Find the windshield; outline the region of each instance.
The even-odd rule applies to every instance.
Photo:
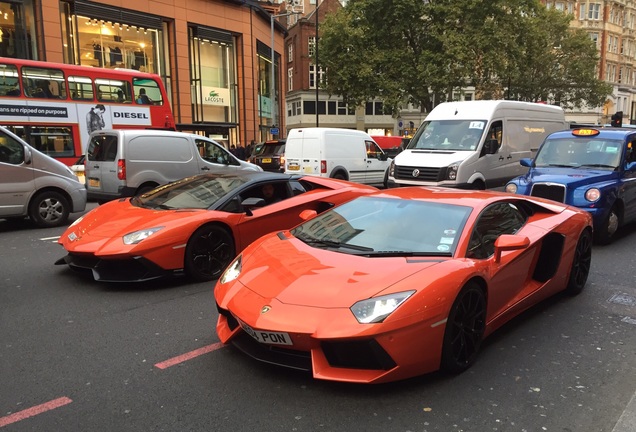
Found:
[[[487,120],[434,120],[430,121],[425,121],[408,144],[407,149],[449,150],[462,151],[470,150],[473,151],[477,149],[484,130],[487,124]]]
[[[131,200],[132,204],[136,206],[155,209],[207,209],[216,203],[230,192],[237,190],[241,185],[245,183],[245,179],[233,177],[222,177],[197,176],[186,178],[160,187],[150,192],[139,197],[136,197]]]
[[[593,137],[556,139],[547,139],[540,149],[534,161],[536,167],[562,167],[575,168],[584,167],[614,170],[619,166],[623,149],[623,144],[622,140],[617,140],[601,139],[597,136]]]
[[[340,206],[300,225],[292,230],[292,234],[302,241],[312,246],[330,249],[343,253],[368,256],[453,256],[466,220],[472,209],[469,207],[414,200],[373,197],[362,197]]]

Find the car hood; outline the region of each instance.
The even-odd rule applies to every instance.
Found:
[[[132,206],[129,199],[122,199],[109,202],[98,207],[85,215],[78,225],[68,228],[79,236],[89,236],[93,238],[109,238],[123,235],[146,228],[161,226],[170,227],[178,223],[183,225],[183,219],[186,215],[206,211],[204,210],[156,210]]]
[[[286,304],[325,308],[349,307],[360,300],[372,297],[419,271],[437,264],[446,258],[409,258],[401,257],[379,258],[360,257],[309,246],[293,237],[282,239],[282,235],[273,234],[244,254],[243,267],[239,280],[241,284],[267,301],[274,299]]]
[[[526,177],[527,180],[532,183],[544,183],[548,182],[562,184],[566,185],[573,188],[582,185],[607,181],[616,178],[618,174],[614,171],[591,169],[554,168],[532,168]]]

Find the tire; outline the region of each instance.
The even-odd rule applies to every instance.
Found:
[[[476,181],[472,183],[471,188],[473,190],[485,190],[486,188],[486,186],[484,182],[480,180],[476,180]]]
[[[188,241],[186,248],[184,262],[184,268],[186,275],[196,281],[210,281],[218,278],[235,256],[235,250],[234,241],[231,233],[227,230],[217,225],[208,225],[200,228],[195,231]]]
[[[609,212],[606,218],[603,223],[595,233],[595,239],[597,243],[604,245],[611,243],[617,231],[620,224],[620,218],[616,206],[613,206]]]
[[[142,186],[136,191],[135,196],[139,196],[144,194],[156,188],[158,186],[154,185],[145,185],[143,186]]]
[[[333,177],[334,179],[345,180],[346,180],[345,175],[340,172],[336,173]]]
[[[484,292],[476,282],[469,282],[462,289],[455,300],[449,314],[444,335],[440,369],[445,372],[455,374],[463,372],[473,364],[479,351],[485,330],[486,314],[486,300]]]
[[[575,250],[568,283],[565,292],[570,295],[577,295],[582,291],[586,283],[590,271],[592,251],[592,236],[589,230],[586,229],[580,236]]]
[[[388,188],[389,171],[387,170],[384,177],[383,185],[385,189],[389,189]]]
[[[29,208],[29,217],[38,227],[56,227],[62,225],[67,222],[70,212],[70,205],[67,199],[60,193],[53,191],[45,191],[37,194],[30,203]]]

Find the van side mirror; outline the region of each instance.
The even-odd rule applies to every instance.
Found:
[[[496,153],[499,147],[499,142],[495,139],[487,139],[484,144],[484,148],[485,154],[492,154]]]
[[[378,159],[381,161],[386,161],[388,159],[388,155],[385,153],[379,153],[378,155]]]
[[[27,146],[24,146],[24,163],[28,165],[31,164],[32,160],[32,154],[30,150]]]

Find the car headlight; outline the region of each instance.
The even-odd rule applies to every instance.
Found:
[[[222,284],[230,282],[238,278],[242,270],[242,255],[238,255],[235,259],[227,268],[222,275],[218,281]]]
[[[389,176],[394,177],[395,163],[394,161],[391,161],[389,169]]]
[[[509,193],[513,193],[513,194],[517,192],[517,185],[514,183],[507,183],[505,187],[505,191]]]
[[[160,227],[155,227],[141,230],[130,233],[123,236],[123,240],[125,245],[137,244],[143,240],[149,237],[156,232],[164,228],[163,226],[158,226]]]
[[[590,188],[592,189],[588,189],[585,193],[585,197],[588,201],[593,202],[597,201],[600,199],[601,193],[599,189],[597,188]]]
[[[447,179],[452,180],[456,180],[457,176],[457,172],[459,167],[459,163],[454,163],[450,165],[449,165],[447,169]]]
[[[368,299],[360,301],[354,304],[350,309],[360,324],[361,323],[378,323],[383,321],[392,313],[407,299],[416,291],[411,291],[401,292]]]

